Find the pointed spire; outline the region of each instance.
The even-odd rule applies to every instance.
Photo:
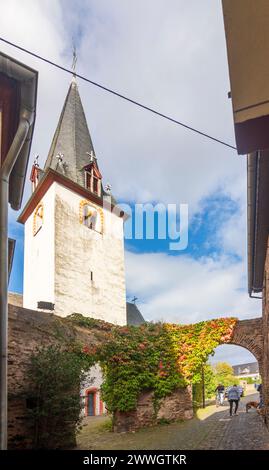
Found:
[[[89,154],[95,154],[92,142],[77,85],[76,80],[72,79],[68,92],[53,139],[45,165],[44,170],[51,168],[61,173],[80,185],[84,186],[84,173],[83,168],[90,163]]]

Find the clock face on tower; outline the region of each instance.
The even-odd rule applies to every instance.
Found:
[[[104,218],[103,211],[102,209],[97,206],[96,206],[89,201],[83,199],[80,203],[80,209],[79,213],[80,223],[86,226],[86,227],[99,233],[103,233]]]
[[[34,236],[39,232],[42,227],[43,223],[44,211],[43,203],[40,203],[36,208],[34,213],[33,224],[33,234]]]

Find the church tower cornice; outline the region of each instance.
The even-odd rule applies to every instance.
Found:
[[[56,171],[49,168],[44,174],[40,182],[26,205],[18,218],[18,222],[24,224],[33,212],[46,193],[53,183],[57,183],[65,187],[84,198],[92,202],[102,208],[104,208],[108,202],[104,203],[106,200],[103,195],[99,197],[90,191]],[[127,214],[111,200],[110,208],[113,213],[119,217],[125,220],[129,217]]]

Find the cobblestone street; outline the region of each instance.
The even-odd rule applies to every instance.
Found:
[[[183,450],[194,449],[207,450],[211,449],[220,450],[238,449],[261,450],[269,450],[269,433],[263,422],[263,419],[253,409],[246,413],[244,408],[247,401],[258,400],[258,394],[253,395],[249,395],[241,400],[238,412],[238,416],[229,417],[228,405],[225,401],[225,406],[217,408],[213,405],[209,406],[204,410],[199,410],[197,417],[189,421],[183,422],[179,422],[168,425],[161,425],[146,429],[141,430],[137,433],[115,434],[106,430],[108,421],[108,418],[90,418],[85,421],[86,424],[78,438],[78,447],[81,449],[90,449],[94,450],[101,449],[125,449],[129,450],[152,449],[178,449]]]

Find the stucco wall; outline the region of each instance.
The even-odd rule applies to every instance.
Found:
[[[123,235],[123,220],[103,209],[104,225],[103,235],[79,223],[79,210],[82,197],[57,184],[56,190],[55,209],[55,314],[63,316],[76,312],[95,318],[122,325],[126,323],[126,304],[125,281]],[[114,227],[118,228],[119,238],[114,233]],[[93,280],[90,279],[92,271]]]
[[[54,223],[55,215],[55,182],[49,189],[42,199],[44,210],[43,226],[35,236],[33,232],[34,211],[25,223],[24,254],[24,285],[23,304],[24,308],[37,310],[37,301],[45,301],[54,303],[55,299],[54,290],[55,252],[55,245],[54,241],[55,237]]]
[[[25,225],[24,288],[24,308],[36,309],[39,300],[55,303],[55,314],[65,316],[75,313],[121,325],[126,324],[126,300],[123,231],[123,219],[106,209],[102,209],[103,219],[103,233],[92,230],[80,223],[80,204],[83,199],[79,195],[55,182],[49,189],[42,200],[44,207],[44,220],[42,228],[34,237],[33,232],[33,223],[34,213],[29,217]]]

